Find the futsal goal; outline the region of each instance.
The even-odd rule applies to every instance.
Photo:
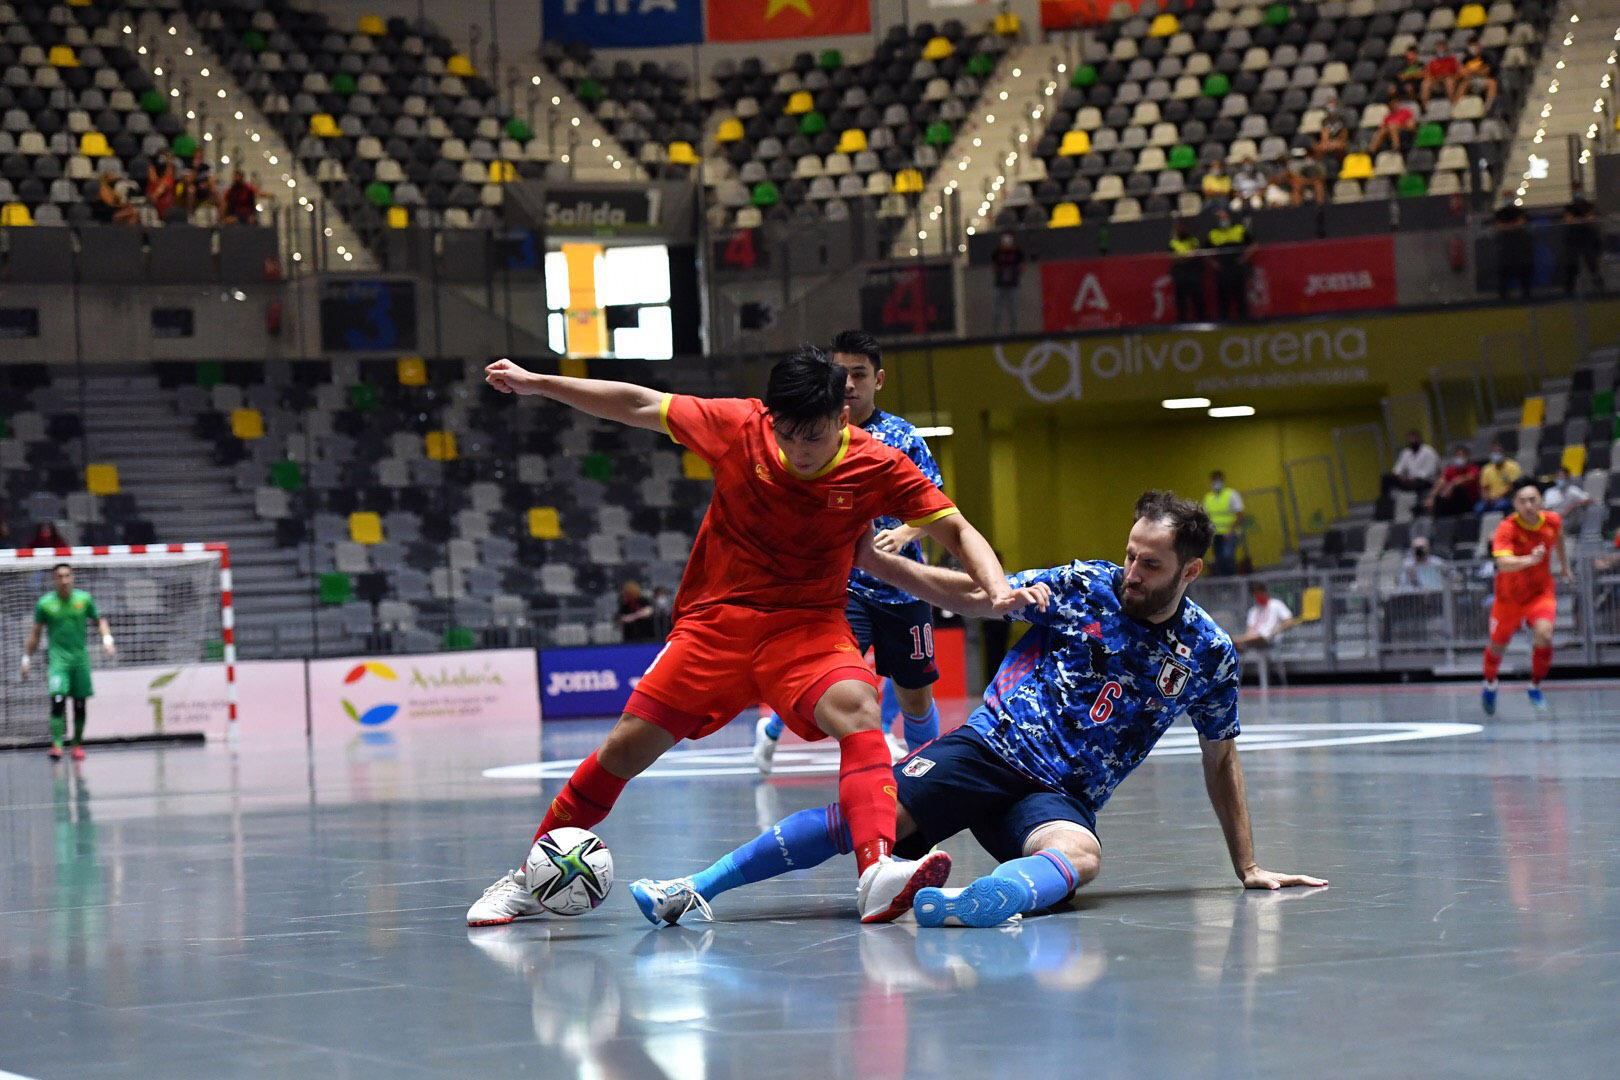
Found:
[[[49,706],[46,684],[46,652],[44,636],[33,658],[33,671],[25,681],[20,674],[20,661],[39,598],[54,589],[53,569],[64,562],[74,570],[74,588],[88,592],[109,624],[116,644],[115,656],[105,656],[94,624],[88,625],[87,649],[94,679],[131,669],[149,669],[156,676],[150,685],[161,685],[169,668],[178,673],[192,666],[217,664],[223,666],[225,719],[234,731],[236,718],[234,625],[228,546],[222,543],[0,549],[0,747],[34,744],[46,737]],[[160,711],[150,735],[164,736]],[[96,740],[95,710],[92,705],[89,741]]]

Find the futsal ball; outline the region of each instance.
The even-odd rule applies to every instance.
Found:
[[[595,909],[609,893],[613,879],[613,863],[608,847],[593,833],[583,829],[568,827],[553,830],[540,836],[532,848],[525,865],[526,885],[535,900],[552,913],[565,916],[577,916]]]

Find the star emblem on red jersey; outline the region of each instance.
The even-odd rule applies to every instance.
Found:
[[[853,492],[846,489],[833,489],[829,494],[829,507],[836,509],[850,509],[853,505]]]

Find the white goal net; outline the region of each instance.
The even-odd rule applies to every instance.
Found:
[[[101,616],[107,619],[117,648],[114,656],[104,655],[95,623],[87,624],[87,651],[94,676],[123,669],[169,667],[215,663],[225,666],[229,720],[235,721],[233,620],[230,608],[229,560],[226,544],[193,544],[127,547],[0,550],[0,747],[38,741],[46,734],[48,711],[46,635],[42,632],[29,679],[20,677],[20,662],[39,599],[54,588],[53,569],[64,562],[73,568],[74,588],[90,593]],[[95,736],[93,707],[90,735]]]

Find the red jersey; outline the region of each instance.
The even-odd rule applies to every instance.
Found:
[[[1538,598],[1553,594],[1552,562],[1562,531],[1561,517],[1555,512],[1544,510],[1535,528],[1525,528],[1516,512],[1511,514],[1500,523],[1493,536],[1492,553],[1494,557],[1529,555],[1539,545],[1545,547],[1546,556],[1533,567],[1509,573],[1497,573],[1495,581],[1495,594],[1497,601],[1517,605],[1529,605]]]
[[[724,603],[764,610],[844,610],[856,542],[877,516],[892,516],[916,527],[960,511],[901,451],[887,446],[853,424],[844,428],[840,449],[828,465],[809,477],[794,473],[774,440],[772,423],[762,402],[755,399],[710,399],[671,394],[664,397],[662,417],[666,433],[710,465],[716,482],[676,598],[675,619],[703,606]]]

